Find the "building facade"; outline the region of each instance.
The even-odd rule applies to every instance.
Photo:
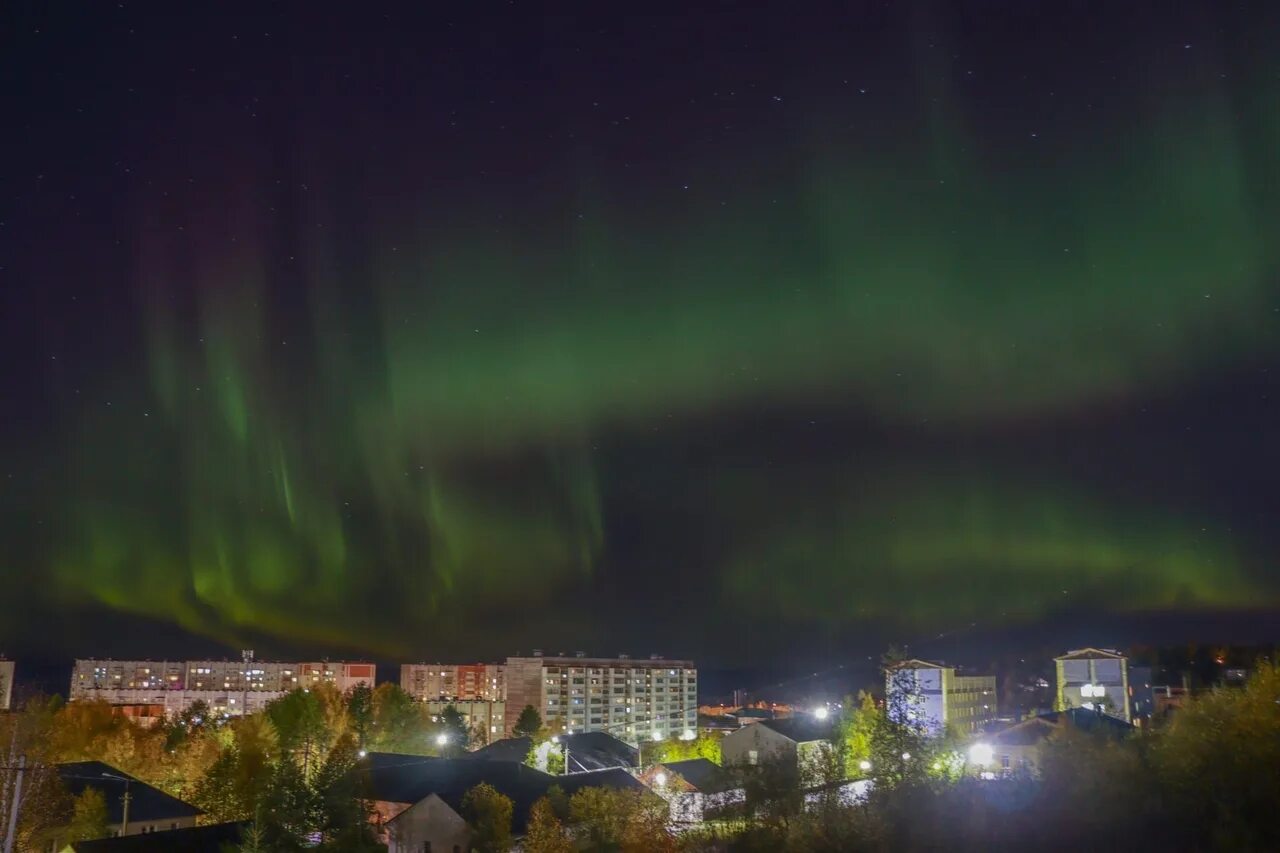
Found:
[[[137,716],[154,717],[157,710],[166,717],[178,714],[197,701],[205,701],[214,713],[236,716],[259,711],[268,703],[294,689],[328,684],[343,692],[359,684],[375,685],[376,665],[365,662],[290,662],[206,660],[177,661],[77,659],[71,677],[69,697],[72,701],[104,701],[114,706],[147,707],[149,712]]]
[[[503,701],[430,699],[425,702],[428,714],[435,720],[448,708],[452,707],[460,714],[471,735],[471,748],[486,745],[503,737],[503,731],[505,723],[505,705]]]
[[[683,660],[614,658],[591,658],[582,655],[570,657],[511,657],[506,663],[505,733],[510,734],[524,706],[535,707],[550,730],[570,732],[603,731],[630,742],[695,736],[697,725],[697,670],[692,661]]]
[[[956,668],[939,663],[913,659],[892,666],[886,672],[886,710],[893,719],[915,726],[929,736],[939,736],[950,726],[962,735],[971,735],[981,731],[998,716],[995,676],[959,674]]]
[[[1097,709],[1126,722],[1132,722],[1132,712],[1127,658],[1117,651],[1090,647],[1071,651],[1055,659],[1056,679],[1055,711],[1062,711],[1074,708]]]
[[[0,659],[0,710],[6,710],[10,709],[12,701],[13,680],[15,671],[15,665],[14,661],[5,659]]]
[[[402,688],[416,700],[425,701],[440,699],[497,702],[505,700],[505,667],[501,664],[433,664],[403,664],[400,669],[400,683]]]

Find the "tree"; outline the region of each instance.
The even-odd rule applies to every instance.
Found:
[[[639,853],[672,849],[673,840],[665,828],[670,808],[664,800],[648,791],[622,790],[587,786],[575,793],[570,800],[571,822],[582,829],[590,850],[618,850]]]
[[[513,804],[511,800],[486,783],[482,783],[467,791],[462,802],[463,816],[472,830],[472,848],[483,853],[505,853],[511,846],[512,834]]]
[[[258,821],[262,824],[273,850],[299,850],[306,846],[314,827],[315,806],[313,792],[308,785],[300,766],[287,758],[283,758],[275,764],[256,811]]]
[[[71,819],[67,829],[65,839],[69,843],[106,837],[109,831],[108,814],[105,798],[101,790],[87,786],[74,800]]]
[[[397,684],[387,682],[374,689],[371,699],[372,707],[372,734],[366,748],[379,751],[421,755],[430,754],[435,748],[429,737],[430,725],[422,704],[414,702],[413,698]]]
[[[536,709],[531,705],[526,705],[522,710],[513,728],[512,733],[514,737],[528,737],[533,738],[541,731],[543,724],[542,718]]]
[[[656,748],[653,763],[665,763],[700,758],[704,758],[718,764],[723,763],[721,744],[723,732],[703,729],[695,738],[687,740],[683,739],[666,740],[654,744]]]
[[[452,754],[458,754],[465,750],[469,743],[470,737],[466,723],[462,715],[453,705],[448,705],[441,714],[439,722],[440,732],[446,738],[444,752]]]
[[[574,849],[573,844],[556,814],[554,806],[547,797],[543,797],[533,804],[522,846],[525,853],[571,853]]]
[[[349,690],[346,695],[347,713],[358,747],[363,748],[368,743],[374,720],[373,697],[373,690],[367,683],[361,682]]]
[[[315,827],[320,832],[325,847],[338,851],[380,850],[370,824],[371,806],[361,795],[359,778],[355,772],[358,760],[358,751],[354,734],[349,732],[342,736],[326,758],[313,780],[315,814],[313,819]]]

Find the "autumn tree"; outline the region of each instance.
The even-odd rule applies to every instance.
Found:
[[[513,801],[486,783],[482,783],[467,791],[462,802],[463,816],[472,830],[471,847],[480,853],[504,853],[511,848],[512,839]]]
[[[71,819],[65,834],[65,841],[69,843],[106,837],[109,829],[106,801],[102,791],[93,787],[86,787],[78,796],[74,797]]]
[[[522,841],[522,849],[527,853],[572,853],[574,847],[572,842],[556,813],[554,805],[546,796],[533,803],[525,835]]]

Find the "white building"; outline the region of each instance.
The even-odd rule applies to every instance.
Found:
[[[13,682],[15,667],[14,661],[5,659],[0,659],[0,710],[7,710],[11,707]]]
[[[461,664],[420,663],[402,665],[400,682],[402,689],[418,701],[442,699],[480,700],[494,702],[504,701],[506,695],[505,668],[502,664]]]
[[[1132,722],[1127,657],[1115,651],[1090,647],[1071,651],[1055,660],[1057,690],[1054,710],[1062,711],[1074,708],[1097,709],[1126,722]]]
[[[359,684],[375,685],[376,665],[365,662],[291,662],[206,660],[178,661],[77,659],[71,677],[69,696],[72,701],[104,701],[112,705],[151,709],[135,716],[150,719],[178,714],[197,701],[205,701],[216,714],[238,715],[260,711],[266,704],[294,689],[329,684],[342,692]]]
[[[996,683],[994,676],[960,675],[954,667],[939,663],[913,659],[890,666],[886,672],[886,710],[892,718],[916,727],[929,736],[940,736],[948,726],[963,734],[976,734],[997,717]]]
[[[581,654],[571,657],[511,657],[506,662],[507,691],[505,733],[510,734],[523,708],[532,705],[550,730],[571,732],[604,731],[629,742],[694,736],[697,726],[697,671],[692,661],[652,657],[646,660],[626,658],[589,658]]]

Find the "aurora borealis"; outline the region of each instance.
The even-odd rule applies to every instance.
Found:
[[[6,114],[22,117],[6,145],[0,292],[5,338],[5,552],[0,558],[0,644],[20,645],[32,626],[74,612],[63,641],[87,648],[97,627],[136,617],[197,637],[403,657],[642,645],[731,660],[769,642],[760,625],[822,638],[916,636],[975,622],[993,630],[1088,613],[1280,613],[1275,376],[1280,337],[1280,67],[1280,11],[1262,4],[1041,8],[1025,3],[815,6],[782,20],[709,5],[700,11],[492,9],[252,12],[203,17],[185,10],[7,10]]]

